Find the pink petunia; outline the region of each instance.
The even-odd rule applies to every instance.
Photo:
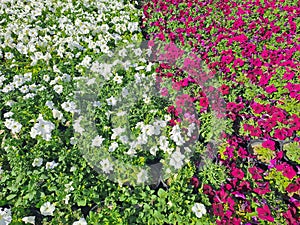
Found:
[[[274,219],[271,214],[269,207],[266,205],[265,205],[261,208],[257,208],[258,216],[260,219],[271,222],[274,222]]]
[[[244,173],[241,169],[235,168],[234,168],[231,173],[232,176],[241,180],[244,178]]]
[[[266,92],[270,94],[277,91],[277,89],[274,85],[274,84],[271,85],[266,87],[265,90]]]
[[[275,142],[271,140],[265,140],[262,144],[263,147],[266,148],[270,149],[274,151],[275,149]]]

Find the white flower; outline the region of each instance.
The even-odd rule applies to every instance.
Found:
[[[40,211],[42,215],[47,216],[52,216],[54,211],[55,211],[55,206],[49,202],[44,203],[40,208]]]
[[[81,219],[73,223],[73,225],[87,225],[87,223],[85,219],[83,218],[79,218]]]
[[[137,178],[137,183],[143,183],[147,181],[148,179],[148,174],[146,170],[142,170],[138,173]]]
[[[42,115],[40,114],[38,118],[38,123],[35,124],[34,127],[32,127],[30,134],[32,138],[34,138],[38,135],[42,136],[43,139],[47,141],[49,141],[51,138],[51,133],[55,126],[52,122],[44,120]]]
[[[53,89],[56,93],[61,94],[63,91],[63,86],[61,85],[55,85],[53,88]]]
[[[34,225],[35,223],[35,216],[28,216],[30,217],[26,217],[22,218],[22,221],[26,223],[29,223]]]
[[[77,144],[77,141],[75,137],[71,137],[70,140],[70,144],[73,145]]]
[[[4,113],[4,118],[6,118],[10,117],[15,113],[11,112],[6,112],[8,113]]]
[[[114,81],[119,84],[123,83],[122,82],[123,77],[118,75],[117,75],[113,78],[113,82]]]
[[[52,169],[59,165],[59,164],[54,161],[50,161],[52,162],[47,162],[45,168],[46,166],[47,171],[49,169]]]
[[[97,147],[99,147],[103,144],[102,143],[105,139],[101,136],[97,135],[93,140],[92,142],[92,146]]]
[[[111,96],[110,98],[106,99],[108,105],[115,106],[117,101],[115,97]]]
[[[54,107],[54,105],[53,101],[46,101],[45,105],[51,109],[55,108]]]
[[[64,199],[63,199],[65,204],[68,204],[70,199],[71,194],[67,194]]]
[[[192,206],[192,211],[195,213],[196,217],[200,218],[207,212],[205,206],[203,204],[199,203],[195,203],[193,207]]]
[[[177,146],[180,146],[184,144],[185,142],[180,133],[180,129],[178,124],[174,126],[173,125],[172,131],[169,133],[171,134],[170,138],[175,142]]]
[[[68,112],[76,112],[76,106],[74,102],[66,101],[68,102],[65,102],[62,104],[61,105],[64,110]]]
[[[100,161],[101,168],[103,171],[104,172],[108,174],[109,172],[113,170],[113,166],[108,159],[103,159],[105,160]]]
[[[12,220],[11,214],[11,210],[7,208],[0,208],[0,224],[2,225],[6,225],[10,224],[10,223]]]
[[[10,129],[13,134],[19,133],[22,127],[22,125],[18,122],[14,121],[16,120],[11,119],[7,119],[4,123],[5,126],[9,129]]]
[[[154,146],[150,148],[150,153],[154,156],[156,156],[156,151],[157,153],[158,149],[156,146]]]
[[[175,169],[179,169],[183,166],[183,162],[184,156],[180,151],[178,147],[175,152],[172,153],[170,161],[170,165],[174,167]]]
[[[188,128],[188,135],[187,133],[188,137],[192,137],[191,136],[193,132],[196,128],[195,123],[193,123],[189,125]]]
[[[62,120],[63,119],[63,115],[59,110],[55,109],[52,110],[53,117],[59,119],[57,120]]]
[[[74,189],[73,185],[72,187],[73,181],[70,182],[66,184],[65,185],[65,189],[66,187],[65,191],[68,192],[75,190]]]
[[[108,150],[110,152],[111,152],[115,151],[118,147],[119,146],[117,142],[113,142],[113,144],[112,142]]]
[[[33,167],[40,167],[41,166],[43,162],[43,158],[35,158],[32,164]]]
[[[125,131],[125,128],[117,127],[119,128],[116,128],[112,129],[113,133],[111,137],[112,140],[115,140],[117,136],[118,136]]]

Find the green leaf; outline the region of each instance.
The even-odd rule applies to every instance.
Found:
[[[86,199],[81,199],[83,200],[78,200],[77,203],[78,206],[86,206]]]
[[[16,194],[11,194],[6,197],[6,198],[8,201],[16,197]]]

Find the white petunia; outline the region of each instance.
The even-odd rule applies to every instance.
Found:
[[[109,172],[113,170],[113,166],[109,160],[107,159],[103,159],[105,160],[100,161],[100,163],[102,171],[108,174]]]
[[[192,211],[195,213],[196,217],[200,218],[207,212],[205,206],[203,204],[199,203],[195,203],[193,207],[192,206]]]
[[[53,169],[59,165],[59,164],[54,161],[50,161],[52,162],[47,162],[45,168],[46,166],[47,171],[49,169]]]
[[[64,110],[68,112],[76,112],[76,104],[74,102],[68,101],[61,104],[61,105]]]
[[[112,142],[108,150],[110,152],[111,152],[115,151],[118,147],[119,146],[117,142],[113,142],[113,144]]]
[[[73,225],[87,225],[87,223],[85,219],[84,218],[80,218],[80,220],[74,222]]]
[[[172,153],[170,161],[170,165],[174,167],[175,169],[179,169],[183,166],[183,162],[184,156],[180,151],[179,149],[180,148],[176,149],[176,151]]]
[[[41,166],[43,162],[43,158],[35,158],[32,164],[33,167],[40,167]]]
[[[2,209],[4,208],[0,208],[0,224],[2,225],[6,225],[10,224],[12,220],[11,211],[10,209],[6,208]]]
[[[154,147],[151,147],[149,151],[150,151],[150,155],[151,154],[154,156],[156,156],[156,154],[159,149],[158,150],[157,146],[152,146]]]
[[[59,121],[63,119],[63,115],[59,110],[55,109],[53,109],[52,112],[54,118],[56,119],[56,117]]]
[[[61,94],[63,91],[63,86],[61,85],[55,85],[53,88],[53,89],[56,93]]]
[[[71,194],[67,194],[64,199],[63,199],[65,204],[67,205],[69,202]]]
[[[23,217],[22,220],[24,223],[29,223],[34,225],[35,223],[35,216],[31,216],[27,217]]]
[[[80,133],[82,135],[85,130],[85,129],[81,127],[80,123],[83,118],[81,115],[77,120],[74,121],[73,126],[73,127],[75,131],[76,132]]]
[[[103,144],[102,143],[105,139],[101,136],[97,135],[93,140],[92,142],[92,146],[95,147],[99,147]]]
[[[54,210],[55,212],[55,208],[54,204],[49,203],[51,202],[47,202],[45,203],[40,207],[40,211],[43,216],[53,216]]]
[[[111,96],[110,98],[106,99],[108,105],[115,106],[117,101],[115,97]]]
[[[22,127],[22,125],[18,122],[14,121],[16,120],[11,119],[7,119],[4,123],[5,126],[9,129],[10,129],[13,134],[19,133]]]
[[[31,128],[31,130],[30,134],[32,138],[34,138],[38,135],[42,136],[43,139],[47,141],[49,141],[51,138],[51,133],[53,129],[54,131],[55,126],[52,122],[44,120],[42,115],[40,114],[38,118],[38,122]]]

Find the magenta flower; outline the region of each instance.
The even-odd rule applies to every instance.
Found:
[[[259,180],[263,178],[262,177],[261,174],[265,171],[263,170],[262,169],[255,166],[254,167],[250,167],[248,170],[251,174],[253,179],[255,180]]]
[[[253,191],[260,195],[263,195],[272,191],[269,189],[269,182],[260,183],[258,182],[256,183],[258,186],[258,187],[253,189]]]
[[[275,149],[275,142],[271,140],[266,140],[262,143],[262,147],[270,149],[274,151]]]
[[[279,171],[281,171],[283,175],[291,180],[296,176],[296,173],[292,166],[285,162],[281,164],[280,164],[274,167]]]
[[[266,205],[265,205],[261,208],[257,208],[258,216],[260,219],[271,222],[274,222],[274,219],[271,214],[269,207]]]
[[[268,94],[269,94],[273,93],[277,91],[277,89],[274,85],[274,84],[271,85],[266,87],[265,90]]]
[[[232,176],[241,180],[244,178],[244,173],[241,169],[235,168],[234,168],[231,173]]]

